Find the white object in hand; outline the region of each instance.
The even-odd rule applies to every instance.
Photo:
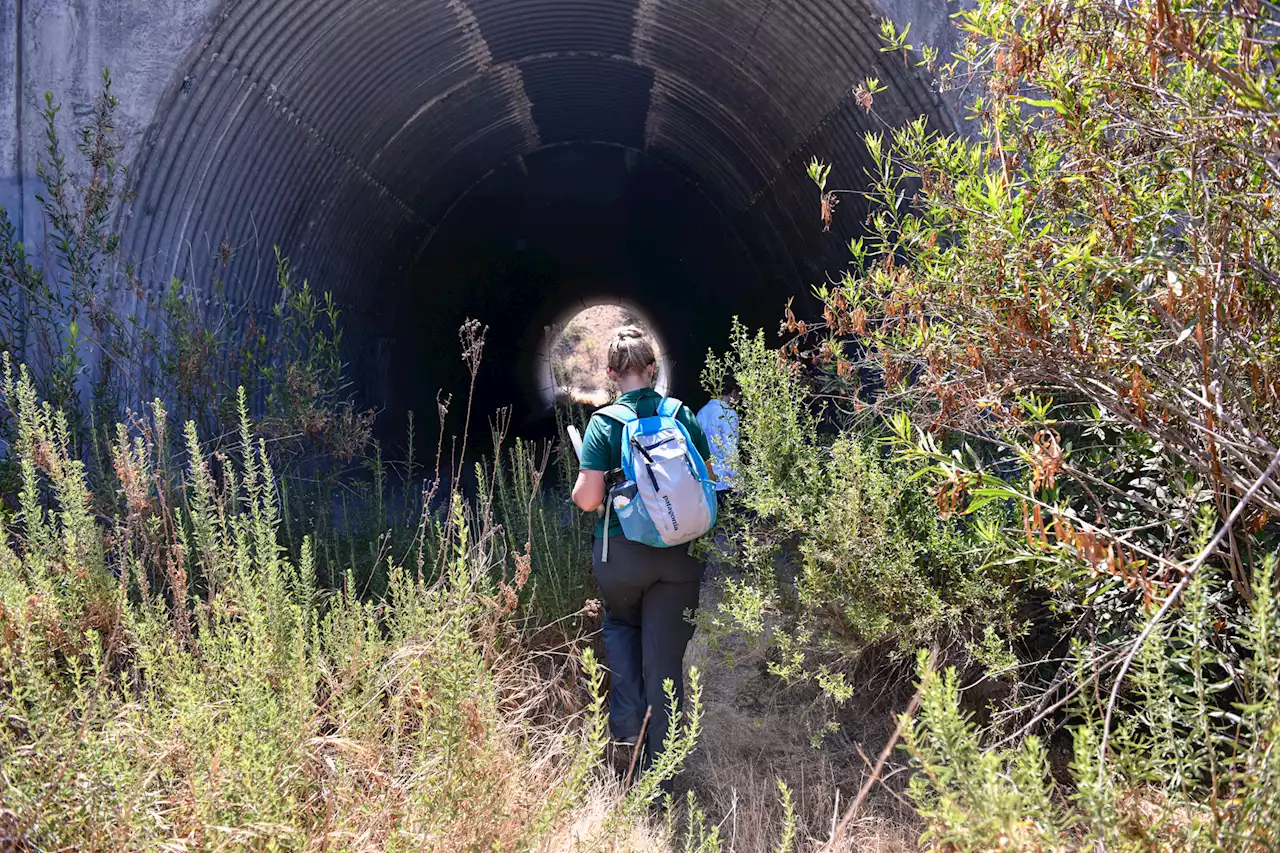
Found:
[[[567,431],[571,444],[580,462],[582,457],[582,437],[577,427],[573,425],[568,425]]]
[[[577,427],[573,425],[569,425],[566,429],[571,444],[581,464],[582,457],[582,437]],[[598,515],[603,515],[603,505],[595,510]]]

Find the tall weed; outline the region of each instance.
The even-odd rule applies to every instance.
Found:
[[[525,653],[495,582],[496,539],[484,514],[455,494],[444,516],[426,523],[442,561],[434,580],[411,566],[391,565],[384,599],[362,600],[350,579],[330,595],[317,584],[314,541],[304,536],[297,560],[280,547],[281,511],[271,456],[250,423],[242,394],[240,442],[216,473],[190,421],[184,430],[191,452],[181,477],[149,467],[155,442],[121,428],[115,488],[126,505],[118,519],[94,517],[81,463],[68,453],[65,418],[38,400],[28,373],[10,371],[3,391],[19,429],[25,495],[0,544],[0,695],[7,721],[0,731],[0,764],[7,786],[0,830],[18,847],[160,848],[173,841],[206,848],[302,849],[310,846],[525,850],[584,797],[604,745],[603,672],[588,649],[553,656],[550,671]],[[564,714],[564,694],[585,699],[584,712]]]
[[[1280,644],[1274,630],[1277,608],[1274,557],[1261,563],[1253,608],[1242,618],[1240,634],[1223,641],[1213,624],[1224,617],[1224,580],[1202,576],[1187,589],[1186,617],[1159,632],[1141,654],[1132,677],[1136,689],[1132,709],[1111,736],[1111,750],[1099,760],[1103,718],[1091,689],[1079,690],[1073,703],[1070,768],[1051,762],[1046,743],[1033,735],[1007,748],[986,748],[979,730],[962,710],[955,671],[920,673],[927,683],[920,717],[907,726],[906,744],[917,772],[910,790],[929,826],[923,839],[930,850],[971,851],[998,849],[1036,851],[1120,851],[1183,850],[1259,853],[1280,847],[1280,763],[1275,756],[1280,729]],[[1086,688],[1094,678],[1097,651],[1078,644],[1072,652],[1075,679]]]

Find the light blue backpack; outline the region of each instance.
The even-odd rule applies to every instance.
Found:
[[[602,548],[602,562],[608,560],[608,531],[610,514],[617,515],[626,539],[655,547],[672,547],[691,542],[711,530],[716,521],[717,507],[715,489],[705,461],[694,446],[686,428],[675,418],[683,403],[675,398],[663,398],[655,415],[642,418],[625,405],[613,404],[594,413],[622,424],[621,463],[622,480],[609,490],[605,507],[605,538]]]

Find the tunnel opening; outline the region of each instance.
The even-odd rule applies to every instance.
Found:
[[[489,327],[485,358],[475,387],[478,411],[513,406],[513,422],[523,434],[545,434],[555,426],[548,406],[547,329],[562,325],[578,310],[604,302],[630,307],[660,338],[664,391],[693,400],[699,396],[699,374],[707,349],[725,346],[734,313],[757,325],[774,320],[782,307],[733,227],[709,199],[681,175],[639,152],[614,146],[581,144],[557,146],[527,155],[480,182],[453,209],[426,246],[408,279],[395,352],[408,363],[392,370],[397,379],[393,394],[405,409],[420,412],[433,404],[438,387],[457,388],[470,379],[458,354],[457,329],[466,318],[476,318]]]
[[[234,260],[216,276],[228,295],[267,317],[276,294],[266,277],[277,245],[317,291],[330,291],[344,308],[353,383],[362,401],[383,410],[381,429],[399,435],[407,412],[435,413],[437,390],[459,393],[469,385],[456,330],[467,317],[490,327],[472,411],[513,406],[513,427],[529,435],[550,433],[537,365],[544,329],[565,311],[603,299],[623,300],[656,319],[667,351],[669,392],[696,402],[705,353],[725,346],[733,316],[752,328],[776,329],[783,305],[842,269],[867,209],[858,196],[847,196],[828,234],[805,165],[814,155],[834,164],[831,185],[857,190],[869,164],[863,135],[925,116],[938,128],[954,129],[954,116],[933,90],[928,70],[883,47],[876,35],[884,11],[874,0],[438,0],[424,3],[225,0],[174,76],[136,160],[123,251],[159,289],[176,275],[198,287],[212,284],[218,246],[236,246]],[[917,0],[885,10],[938,31],[947,28],[946,0]],[[870,112],[853,94],[868,77],[887,87]]]
[[[608,348],[617,330],[627,326],[641,329],[653,343],[656,359],[654,388],[663,395],[669,394],[671,367],[659,325],[635,305],[614,295],[594,300],[583,307],[571,307],[549,326],[544,329],[542,341],[532,367],[545,410],[550,410],[559,405],[580,404],[595,407],[605,406],[617,392],[607,370]]]

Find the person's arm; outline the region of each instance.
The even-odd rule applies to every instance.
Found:
[[[572,498],[575,504],[585,512],[591,512],[595,510],[603,503],[605,495],[605,472],[592,470],[580,470],[572,492]]]
[[[583,438],[579,473],[572,492],[573,503],[586,512],[595,511],[604,501],[606,492],[605,475],[610,466],[611,437],[609,425],[613,423],[602,417],[592,417],[588,424]]]

